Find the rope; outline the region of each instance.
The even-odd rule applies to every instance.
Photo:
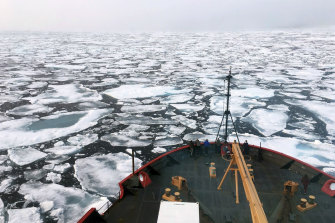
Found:
[[[215,143],[217,141],[219,137],[219,133],[222,126],[224,120],[225,108],[225,103],[223,103],[223,114],[221,122],[216,136]],[[223,93],[225,91],[225,87],[226,79],[224,81],[224,86]]]
[[[230,112],[230,114],[231,120],[234,128],[237,139],[239,144],[240,144],[240,142],[237,132],[235,124],[233,120],[233,118],[231,114]]]

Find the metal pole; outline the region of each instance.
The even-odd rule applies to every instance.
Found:
[[[132,149],[132,171],[133,175],[135,171],[134,156],[134,149]]]
[[[227,101],[225,114],[226,118],[225,123],[225,134],[224,138],[225,142],[227,142],[228,134],[228,116],[230,113],[229,109],[229,105],[230,89],[230,81],[232,76],[231,75],[231,67],[230,69],[228,77],[227,75],[228,84],[228,88],[226,96],[227,96]]]

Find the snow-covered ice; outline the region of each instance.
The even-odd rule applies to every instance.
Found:
[[[101,95],[94,91],[77,84],[69,84],[67,85],[50,85],[48,86],[48,90],[46,92],[35,97],[28,98],[32,104],[41,104],[62,103],[74,103],[92,101],[98,101],[102,99]]]
[[[146,98],[158,96],[172,95],[177,94],[181,94],[189,92],[189,90],[178,90],[173,87],[169,86],[156,86],[136,85],[122,85],[119,87],[108,90],[104,92],[107,95],[117,99],[138,98]]]
[[[166,149],[161,147],[156,147],[151,151],[154,153],[165,153],[166,151]]]
[[[109,142],[112,146],[132,147],[144,147],[149,146],[152,142],[153,141],[147,140],[139,140],[135,138],[129,137],[125,135],[121,135],[116,133],[112,133],[112,134],[105,135],[101,137],[101,140]]]
[[[284,129],[285,129],[287,120],[288,120],[288,117],[286,113],[282,111],[278,111],[262,109],[253,109],[250,114],[245,118],[243,120],[250,122],[253,126],[265,136],[269,136],[275,133]]]
[[[40,203],[47,201],[54,201],[54,209],[61,209],[62,211],[57,213],[61,214],[57,217],[61,220],[59,221],[77,222],[80,218],[85,209],[86,209],[92,204],[100,200],[100,198],[96,196],[90,194],[79,189],[70,187],[65,187],[61,185],[52,183],[50,184],[45,184],[38,182],[29,182],[22,184],[19,190],[19,194],[28,195],[32,201],[36,201]]]
[[[124,153],[117,153],[113,154],[109,154],[101,155],[97,155],[81,159],[77,159],[74,166],[75,170],[75,174],[84,189],[106,196],[115,196],[119,190],[119,186],[118,184],[122,179],[130,174],[132,170],[132,157]],[[141,165],[141,161],[137,158],[135,158],[135,170]]]
[[[129,113],[136,113],[153,112],[158,112],[166,110],[166,106],[160,105],[130,105],[128,106],[123,106],[121,109],[122,112]]]
[[[55,115],[48,116],[41,119],[27,118],[18,119],[0,123],[0,139],[1,143],[0,148],[1,149],[19,146],[29,145],[43,142],[67,135],[76,132],[83,130],[87,128],[96,124],[98,120],[110,111],[107,109],[99,109],[95,110],[90,110],[86,112],[75,112],[63,113]]]
[[[156,147],[171,146],[182,144],[184,142],[179,138],[181,137],[165,137],[167,138],[163,137],[165,138],[156,139],[154,143],[155,148]]]
[[[196,129],[196,124],[197,124],[196,120],[189,119],[184,116],[180,115],[175,115],[177,116],[174,116],[171,118],[177,121],[183,125],[192,129]]]
[[[171,106],[175,107],[177,109],[181,112],[186,113],[197,112],[203,110],[205,106],[201,105],[193,104],[171,104]]]
[[[10,159],[16,164],[20,166],[22,166],[33,163],[46,157],[48,155],[45,153],[29,147],[30,148],[20,148],[12,149],[8,150],[8,154]]]
[[[40,209],[35,207],[30,207],[32,208],[15,209],[11,209],[7,210],[8,216],[8,223],[21,223],[25,222],[42,223],[42,221],[40,215]]]

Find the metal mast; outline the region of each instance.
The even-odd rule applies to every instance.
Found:
[[[227,100],[226,107],[226,111],[224,112],[225,120],[225,133],[224,138],[225,142],[227,142],[228,136],[228,116],[231,114],[229,108],[229,100],[231,95],[230,92],[230,84],[232,76],[231,73],[231,68],[230,66],[229,74],[226,78],[228,82],[227,87],[228,87],[226,96]]]

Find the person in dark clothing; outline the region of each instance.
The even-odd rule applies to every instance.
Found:
[[[199,140],[200,139],[196,139],[195,144],[195,149],[196,153],[201,154],[201,149],[200,151],[201,147],[201,144]]]
[[[310,182],[308,177],[306,173],[302,178],[301,181],[302,184],[304,188],[304,194],[308,193],[307,192],[307,189]]]
[[[225,155],[228,160],[230,157],[231,152],[229,148],[229,145],[227,141],[225,141],[222,146],[222,148],[221,155],[223,156]]]
[[[204,149],[206,154],[208,155],[208,151],[210,146],[210,144],[207,138],[204,143]]]
[[[216,153],[220,154],[218,153],[220,153],[221,143],[219,138],[218,138],[215,143]]]
[[[189,142],[190,153],[192,157],[194,153],[194,144],[192,140]]]
[[[243,152],[245,155],[249,155],[249,146],[247,141],[246,139],[243,145]]]

